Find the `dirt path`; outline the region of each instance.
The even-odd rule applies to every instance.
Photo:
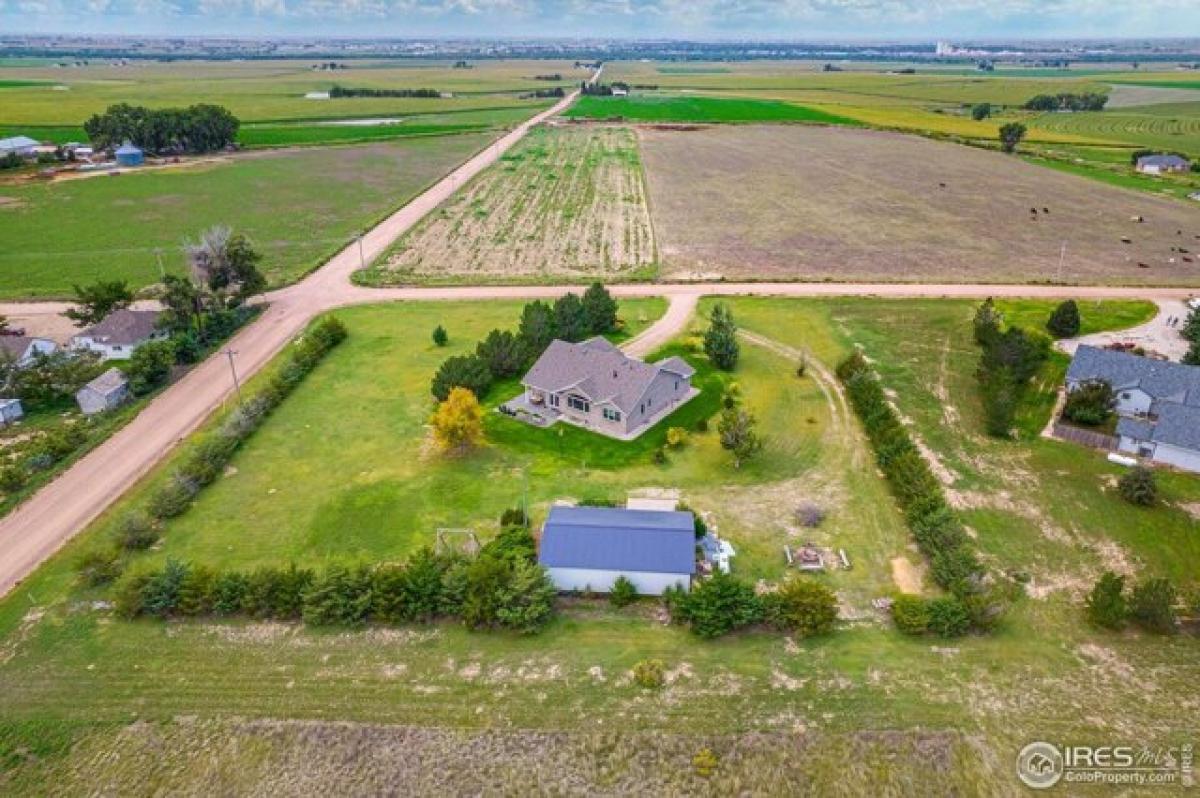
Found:
[[[621,346],[630,356],[643,357],[660,348],[684,331],[694,314],[700,297],[698,293],[679,291],[668,296],[669,304],[666,312],[655,323]]]

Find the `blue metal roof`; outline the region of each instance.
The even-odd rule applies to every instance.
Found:
[[[539,552],[539,563],[547,567],[682,574],[692,574],[695,570],[695,552],[694,517],[691,512],[675,511],[668,512],[595,507],[553,507],[544,526]]]

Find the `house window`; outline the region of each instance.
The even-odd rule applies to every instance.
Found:
[[[554,393],[549,396],[549,402],[550,406],[555,407],[560,407],[560,397]]]
[[[605,420],[613,422],[619,422],[621,419],[621,415],[619,411],[607,407],[603,409],[603,416]]]
[[[1124,400],[1129,400],[1131,395],[1127,392],[1125,392],[1121,394],[1121,398]]]
[[[568,395],[568,404],[571,409],[586,413],[590,412],[590,403],[584,398],[577,395]]]

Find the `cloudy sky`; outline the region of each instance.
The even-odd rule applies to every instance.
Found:
[[[1106,37],[1175,36],[1200,33],[1200,0],[0,0],[0,30],[8,32],[91,32],[188,35],[222,33],[234,34],[418,36],[598,36],[735,38],[757,36],[785,39],[877,39],[959,37]]]

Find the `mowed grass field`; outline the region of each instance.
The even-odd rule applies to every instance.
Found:
[[[612,127],[539,126],[494,165],[423,220],[358,279],[367,284],[425,281],[523,281],[543,279],[576,280],[597,276],[606,279],[630,279],[644,276],[657,260],[636,135],[631,129]]]
[[[524,110],[525,117],[550,104],[550,99],[522,99],[524,93],[556,86],[571,87],[590,74],[562,61],[483,61],[467,69],[455,69],[450,61],[339,61],[348,68],[331,71],[313,70],[314,60],[230,62],[135,62],[120,66],[103,64],[64,68],[46,66],[0,67],[0,79],[16,84],[0,90],[0,129],[7,134],[26,133],[53,140],[77,138],[84,120],[113,104],[126,101],[153,107],[175,107],[204,102],[227,106],[245,125],[244,145],[311,143],[313,134],[302,126],[280,132],[278,124],[340,119],[403,117],[414,125],[446,124],[412,118],[469,112]],[[327,92],[335,85],[352,88],[397,89],[434,89],[451,96],[436,98],[369,98],[307,99],[308,93]],[[268,138],[254,125],[274,124],[276,132]],[[537,80],[537,75],[562,75],[559,81]]]
[[[680,279],[764,279],[1012,282],[1061,281],[1083,283],[1200,285],[1200,263],[1177,249],[1195,250],[1200,239],[1200,215],[1183,203],[1097,184],[997,153],[879,131],[790,126],[726,126],[694,131],[639,129],[663,277]]]
[[[262,267],[273,286],[297,279],[349,242],[351,237],[404,203],[428,185],[486,145],[489,135],[469,133],[348,147],[292,150],[217,159],[184,167],[62,181],[0,185],[0,297],[69,296],[72,284],[122,278],[138,289],[159,280],[156,250],[161,250],[164,268],[175,273],[184,270],[181,244],[214,224],[229,225],[249,236],[264,258]]]
[[[106,531],[119,507],[0,604],[0,786],[15,794],[93,790],[135,783],[141,791],[343,790],[403,775],[414,789],[589,789],[649,784],[692,793],[819,790],[1012,794],[1015,753],[1031,739],[1113,739],[1153,746],[1190,742],[1200,648],[1196,638],[1099,633],[1080,623],[1079,593],[1104,566],[1194,586],[1197,530],[1183,506],[1200,501],[1200,479],[1166,476],[1163,506],[1139,511],[1119,502],[1109,484],[1117,469],[1093,453],[1049,441],[994,442],[983,439],[969,338],[970,302],[738,299],[730,303],[744,329],[827,365],[862,344],[917,433],[956,475],[949,486],[993,567],[1028,571],[1029,591],[996,634],[947,642],[903,638],[865,607],[867,598],[891,591],[890,561],[903,555],[919,563],[853,421],[812,374],[799,380],[788,357],[746,339],[736,378],[769,439],[760,462],[734,472],[708,432],[658,466],[640,453],[598,469],[578,460],[591,446],[577,439],[563,450],[533,434],[518,445],[490,418],[491,446],[465,460],[445,461],[426,448],[427,379],[442,356],[464,352],[487,328],[513,320],[517,303],[396,305],[340,311],[352,334],[238,453],[233,469],[167,530],[162,549],[146,557],[180,556],[228,567],[291,560],[304,564],[404,555],[442,525],[494,530],[496,513],[527,490],[538,516],[555,496],[619,495],[636,487],[677,487],[740,548],[734,571],[755,579],[780,577],[780,543],[802,533],[788,529],[793,505],[812,498],[832,509],[817,544],[846,547],[856,568],[823,576],[838,590],[850,621],[832,637],[808,642],[757,632],[706,644],[660,622],[650,605],[615,612],[603,602],[575,601],[544,634],[531,638],[469,633],[455,626],[315,632],[287,624],[119,622],[86,603],[100,595],[73,588],[70,561]],[[671,673],[663,691],[643,691],[630,683],[629,669],[642,657],[662,657]],[[1139,319],[1144,306],[1105,303],[1082,308],[1089,329]],[[1050,313],[1050,302],[1001,303],[1010,320],[1032,323]],[[662,304],[625,302],[621,311],[633,333],[660,313]],[[690,758],[704,746],[716,752],[720,766],[710,782],[697,777]],[[436,322],[451,331],[447,350],[426,343]]]

